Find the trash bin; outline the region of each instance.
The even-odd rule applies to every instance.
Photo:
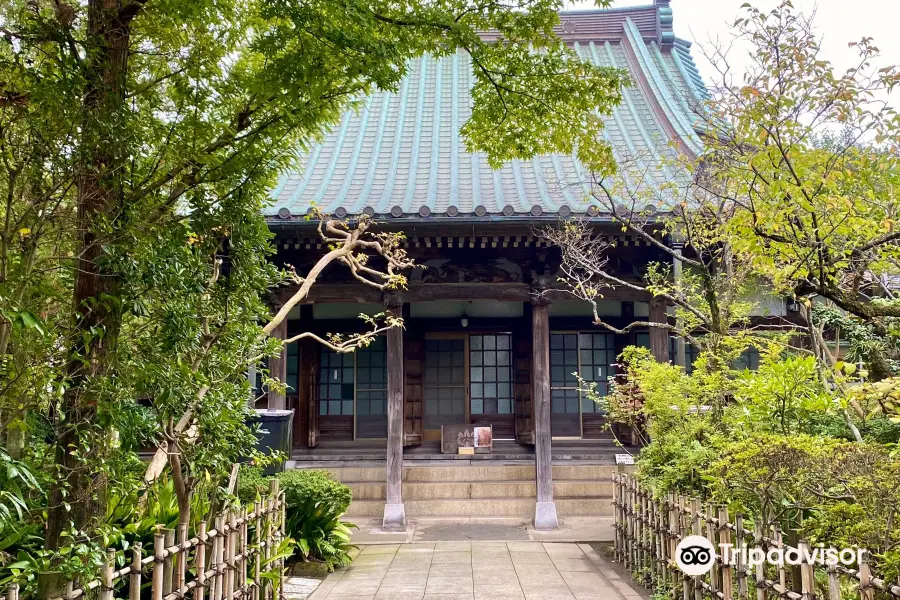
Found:
[[[289,458],[292,446],[292,426],[293,410],[273,409],[256,409],[254,415],[249,418],[247,422],[250,427],[259,424],[256,449],[266,455],[270,455],[275,451],[279,451]],[[269,475],[284,471],[285,460],[267,466],[265,470],[265,475]]]

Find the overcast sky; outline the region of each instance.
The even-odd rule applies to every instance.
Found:
[[[815,25],[822,38],[823,57],[832,62],[842,71],[850,66],[858,56],[857,51],[846,46],[849,41],[857,41],[865,36],[874,38],[876,46],[881,50],[880,66],[900,64],[900,36],[897,31],[900,26],[900,0],[794,0],[795,8],[805,13],[815,10]],[[674,29],[677,36],[699,44],[706,44],[710,37],[727,35],[729,25],[742,13],[740,6],[748,0],[671,0],[674,17]],[[692,53],[705,80],[709,82],[712,70],[697,48],[693,48]],[[619,7],[651,4],[653,0],[615,0],[614,6]],[[752,4],[764,10],[778,5],[778,0],[751,0]],[[898,92],[893,92],[890,104],[898,106]],[[577,1],[579,8],[593,5],[588,0]]]

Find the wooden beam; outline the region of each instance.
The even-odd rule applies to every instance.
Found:
[[[661,327],[651,327],[649,333],[650,350],[656,361],[661,362],[668,362],[669,358],[669,329]],[[650,300],[649,315],[649,321],[653,323],[667,323],[666,300],[660,297],[655,297]]]
[[[558,529],[558,518],[553,496],[552,478],[550,406],[550,356],[548,303],[544,300],[533,304],[532,319],[533,350],[532,355],[532,376],[535,429],[535,455],[537,498],[534,522],[535,529]]]
[[[287,348],[283,345],[280,355],[274,356],[269,358],[269,372],[271,378],[279,380],[283,385],[286,381],[287,375]],[[268,408],[273,409],[286,409],[286,396],[283,390],[273,390],[268,392]],[[280,340],[287,339],[287,326],[288,322],[285,318],[272,332],[273,337]]]
[[[681,282],[683,270],[683,263],[681,259],[682,255],[682,244],[673,244],[674,253],[673,262],[673,273],[675,289],[679,289]],[[675,364],[684,368],[686,367],[686,356],[685,339],[679,335],[675,340],[676,357]]]
[[[405,299],[410,302],[419,302],[439,300],[459,301],[478,300],[493,300],[519,302],[525,302],[531,300],[530,288],[527,284],[506,282],[504,283],[446,283],[410,284],[409,291],[404,293]]]
[[[387,530],[405,530],[406,526],[405,510],[402,498],[402,484],[404,420],[404,407],[403,328],[395,327],[387,330],[387,406],[388,434],[386,460],[386,503],[384,509],[383,528]],[[402,305],[389,306],[388,310],[396,317],[402,317]]]

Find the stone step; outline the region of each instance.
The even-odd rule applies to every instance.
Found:
[[[480,517],[519,518],[526,519],[534,516],[535,504],[534,499],[503,498],[489,498],[487,499],[465,499],[405,500],[406,515],[410,518],[423,517]],[[608,517],[613,515],[612,499],[555,499],[559,517]],[[384,500],[354,500],[345,516],[349,518],[362,517],[379,517],[383,516]]]
[[[535,469],[533,465],[525,465],[455,466],[405,466],[403,470],[403,482],[409,482],[520,482],[533,482],[535,478]],[[586,481],[609,482],[616,471],[616,466],[591,464],[567,464],[553,466],[553,481]],[[380,483],[385,481],[386,476],[385,467],[367,467],[323,467],[336,479],[345,483]]]
[[[499,481],[495,482],[404,482],[402,491],[404,499],[414,500],[441,499],[470,499],[521,498],[534,499],[536,495],[536,484],[532,481]],[[613,493],[613,482],[586,480],[560,480],[553,483],[554,498],[611,498]],[[370,482],[350,482],[353,500],[385,500],[385,484]]]

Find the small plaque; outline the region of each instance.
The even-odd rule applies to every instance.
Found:
[[[475,452],[480,454],[492,452],[492,426],[487,426],[474,427],[474,442]]]
[[[621,464],[622,465],[634,465],[634,457],[629,454],[615,454],[615,461],[617,465]]]
[[[475,453],[475,448],[473,447],[459,447],[458,450],[458,454],[463,455],[474,455]]]

